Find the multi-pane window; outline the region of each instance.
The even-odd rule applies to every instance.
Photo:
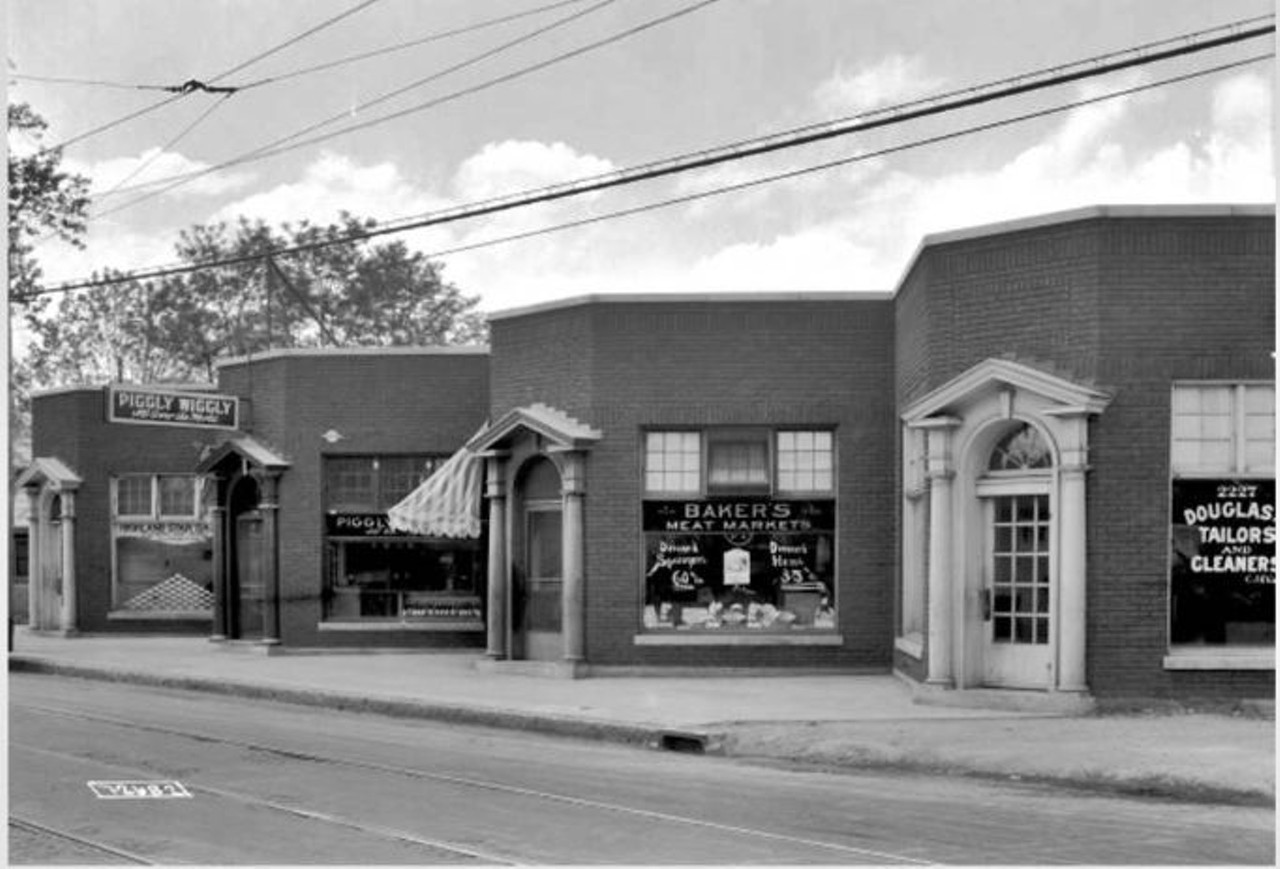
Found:
[[[828,429],[776,430],[760,426],[724,426],[695,431],[647,431],[644,437],[644,500],[641,516],[645,542],[643,620],[646,631],[691,633],[757,631],[834,630],[837,626],[835,586],[835,500],[834,433]]]
[[[1174,387],[1172,399],[1172,463],[1175,474],[1225,473],[1229,474],[1269,472],[1274,470],[1275,431],[1275,390],[1273,384],[1179,384]]]
[[[1050,590],[1049,499],[1047,495],[998,496],[994,501],[992,556],[992,639],[999,643],[1048,644],[1050,624]]]
[[[196,478],[189,475],[160,475],[157,480],[159,496],[160,512],[161,517],[194,517],[197,513],[197,493]]]
[[[118,616],[134,614],[205,617],[212,610],[211,529],[200,510],[201,485],[199,477],[189,474],[122,474],[114,479],[114,513],[112,527],[113,612]]]
[[[1181,653],[1199,647],[1274,647],[1275,638],[1275,602],[1276,550],[1274,458],[1275,442],[1275,389],[1271,383],[1179,383],[1172,388],[1171,481],[1170,643]]]
[[[117,478],[116,485],[116,516],[121,517],[151,517],[153,513],[152,487],[153,475],[136,475],[124,475]]]
[[[834,484],[834,455],[832,433],[828,431],[782,431],[777,434],[778,489],[784,491],[806,491],[827,492],[832,491]]]
[[[687,431],[651,431],[646,434],[645,470],[645,488],[649,492],[696,493],[700,491],[701,441],[700,433]]]
[[[325,458],[326,506],[329,512],[364,513],[384,512],[408,495],[434,472],[447,457],[419,455],[403,456],[331,456]]]
[[[727,428],[702,431],[648,431],[645,436],[645,489],[647,493],[697,495],[795,493],[833,493],[835,480],[834,435],[830,430],[787,430],[772,432],[762,429],[740,429]]]

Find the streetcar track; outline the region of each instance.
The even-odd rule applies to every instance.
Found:
[[[85,721],[90,721],[279,755],[293,759],[340,765],[530,798],[716,831],[848,854],[883,862],[917,865],[935,865],[936,862],[893,853],[732,825],[723,823],[529,788],[492,781],[385,764],[329,754],[325,755],[280,747],[265,743],[229,738],[207,733],[133,721],[112,716],[29,703],[11,704],[10,708]],[[511,863],[510,857],[499,862]]]
[[[406,831],[361,822],[335,814],[317,811],[226,789],[206,785],[186,784],[188,791],[204,793],[252,806],[265,808],[305,819],[353,829],[376,836],[441,851],[464,855],[492,865],[521,865],[519,861],[507,856],[500,856],[440,840],[429,839]],[[150,774],[155,771],[147,767],[133,766],[72,753],[52,750],[10,741],[10,748],[116,769],[133,774]],[[108,846],[96,846],[109,851]],[[123,856],[130,856],[125,852],[118,852]],[[141,860],[147,864],[154,861]]]
[[[9,826],[68,841],[87,848],[109,854],[140,865],[157,865],[156,861],[151,860],[140,855],[94,840],[58,829],[24,818],[11,814],[8,820]]]

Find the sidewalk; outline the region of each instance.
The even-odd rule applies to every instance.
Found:
[[[916,703],[911,687],[891,675],[652,677],[595,677],[579,680],[551,679],[476,669],[483,656],[473,652],[331,653],[264,655],[195,638],[95,636],[68,638],[33,633],[18,627],[9,666],[12,672],[58,673],[462,723],[476,724],[838,768],[890,769],[1034,781],[1098,791],[1152,794],[1183,799],[1273,805],[1275,792],[1275,722],[1267,718],[1204,714],[1088,715],[967,708]]]

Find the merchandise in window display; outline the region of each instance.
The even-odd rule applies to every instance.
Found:
[[[644,628],[654,630],[726,631],[835,629],[836,623],[833,601],[834,505],[829,502],[739,500],[722,502],[648,502],[645,506],[646,558]]]

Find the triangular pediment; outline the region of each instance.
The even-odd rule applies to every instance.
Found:
[[[531,433],[545,439],[551,449],[571,450],[588,448],[602,437],[602,433],[557,409],[541,403],[534,404],[509,411],[494,424],[468,442],[467,448],[473,452],[482,452],[506,449],[513,438],[523,433]]]
[[[17,478],[14,488],[38,488],[47,485],[55,491],[76,491],[83,481],[66,463],[56,457],[36,457]]]
[[[993,392],[1011,389],[1035,394],[1064,409],[1072,409],[1085,414],[1100,413],[1112,399],[1107,393],[1034,367],[1007,359],[989,358],[912,403],[901,415],[904,422],[917,423],[932,417],[960,415],[965,407]]]
[[[197,467],[197,473],[204,474],[214,473],[231,465],[238,468],[246,464],[254,468],[271,471],[282,471],[290,466],[290,462],[274,450],[255,438],[245,435],[238,435],[227,439],[215,446],[200,461]]]

